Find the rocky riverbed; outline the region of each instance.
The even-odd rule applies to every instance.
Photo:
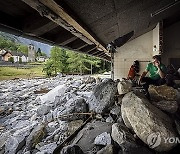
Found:
[[[180,127],[179,104],[179,94],[178,90],[166,86],[158,87],[151,87],[149,89],[152,100],[150,101],[146,99],[141,89],[132,88],[131,83],[127,81],[114,81],[110,79],[101,79],[88,76],[68,76],[64,77],[58,77],[43,79],[35,79],[27,80],[23,79],[3,81],[0,82],[0,154],[50,154],[54,153],[69,154],[117,154],[121,153],[126,154],[162,153],[176,153],[180,145],[176,142],[168,142],[168,139],[174,139],[179,138]]]

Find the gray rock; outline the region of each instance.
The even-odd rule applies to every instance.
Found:
[[[82,80],[85,80],[86,85],[87,84],[96,82],[96,79],[93,77],[89,76],[87,77],[86,77]]]
[[[6,142],[9,138],[11,135],[10,131],[9,131],[2,133],[0,136],[0,149],[4,146]]]
[[[48,123],[49,121],[50,123],[53,119],[53,113],[51,112],[46,115]]]
[[[177,111],[178,107],[178,103],[175,101],[169,101],[163,100],[159,102],[154,102],[153,100],[152,104],[154,105],[158,108],[169,113],[175,113]]]
[[[37,144],[43,139],[46,134],[45,126],[44,124],[40,124],[35,127],[27,138],[26,141],[26,150],[30,150],[36,146],[36,144]]]
[[[83,89],[86,85],[87,84],[82,84],[79,88],[79,89]]]
[[[37,114],[40,115],[44,115],[48,113],[50,111],[51,107],[45,104],[41,105],[37,110]]]
[[[149,104],[148,100],[137,96],[132,92],[131,92],[127,94],[123,97],[121,109],[126,115],[126,118],[128,118],[124,121],[129,121],[129,123],[131,127],[136,134],[141,140],[152,148],[158,151],[167,151],[171,149],[175,146],[176,146],[176,143],[166,143],[166,142],[164,138],[178,137],[172,125],[172,121],[167,115],[150,103]],[[154,136],[157,136],[158,138],[161,142],[157,142],[157,144],[151,144]]]
[[[132,82],[129,80],[123,80],[119,82],[117,86],[118,92],[120,95],[126,94],[127,93],[131,91],[132,91]]]
[[[176,101],[177,97],[177,90],[171,87],[164,85],[158,86],[150,85],[148,90],[151,98],[152,100],[157,101],[167,100],[170,101]]]
[[[106,122],[110,123],[114,123],[114,121],[112,117],[110,115],[106,120]]]
[[[84,154],[84,153],[81,148],[77,145],[71,145],[67,146],[62,149],[60,154]]]
[[[113,154],[113,146],[114,145],[110,144],[108,145],[100,150],[100,151],[97,152],[97,154]]]
[[[31,154],[30,151],[28,151],[23,154]]]
[[[88,100],[88,103],[90,111],[92,111],[98,113],[103,113],[110,109],[108,108],[111,107],[114,103],[114,97],[117,91],[117,83],[116,83],[112,80],[110,79],[108,79],[103,82],[97,85],[94,89],[92,94]]]
[[[146,154],[144,153],[148,154],[151,154],[151,152],[146,148],[137,144],[136,141],[136,140],[133,135],[129,132],[128,128],[124,126],[117,123],[116,123],[112,125],[112,134],[111,132],[113,140],[117,142],[121,148],[122,149],[122,153],[125,154]]]
[[[18,130],[13,134],[14,135],[10,137],[7,141],[5,145],[5,152],[8,154],[14,154],[22,148],[25,144],[25,140],[26,136],[28,136],[30,133],[30,127],[25,127],[25,128]]]
[[[114,141],[115,141],[120,145],[127,142],[135,142],[135,139],[133,135],[129,132],[128,128],[120,124],[116,123],[115,122],[112,126],[112,132],[111,134]]]
[[[94,140],[96,137],[104,132],[111,133],[111,128],[112,124],[110,123],[103,122],[99,121],[94,121],[90,123],[89,123],[80,131],[76,137],[73,142],[73,144],[75,144],[79,145],[82,149],[84,153],[93,153],[93,152],[95,153],[101,149],[94,144]]]
[[[73,98],[69,100],[68,101],[64,106],[60,106],[59,110],[57,114],[57,117],[62,120],[69,120],[67,121],[71,120],[69,121],[75,120],[82,119],[86,116],[82,115],[73,115],[73,113],[77,113],[88,112],[88,107],[85,101],[82,97],[76,96],[78,97]]]
[[[52,154],[55,149],[57,146],[58,145],[54,142],[55,143],[52,143],[45,145],[41,147],[40,146],[40,151],[45,153]]]
[[[121,114],[121,110],[120,106],[114,106],[110,111],[110,113],[117,116],[117,117]]]
[[[40,98],[42,103],[49,102],[54,102],[55,101],[55,97],[58,96],[63,96],[65,92],[65,91],[67,88],[68,87],[64,84],[62,85],[60,85],[56,87],[50,91],[46,94],[42,96],[40,96]]]
[[[176,119],[175,121],[176,129],[179,135],[180,135],[180,121]]]
[[[94,143],[96,145],[107,145],[111,144],[112,140],[111,142],[111,137],[109,133],[105,132],[99,135],[95,138]]]
[[[73,134],[83,123],[83,120],[74,120],[76,121],[72,121],[68,123],[68,130],[67,130],[69,135]]]

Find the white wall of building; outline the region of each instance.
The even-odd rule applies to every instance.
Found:
[[[19,60],[19,56],[13,56],[14,62],[18,62]]]
[[[117,52],[115,53],[114,60],[114,77],[115,79],[126,78],[128,74],[129,70],[129,69],[133,63],[134,60],[139,60],[140,62],[140,74],[145,70],[146,66],[152,58],[152,56],[159,53],[157,50],[157,52],[153,52],[153,46],[156,44],[159,50],[159,25],[157,25],[154,30],[151,31],[127,43],[121,47],[119,48],[117,48]]]
[[[28,62],[28,61],[27,57],[23,55],[21,58],[22,58],[22,62]]]
[[[21,58],[22,60],[22,62],[28,62],[28,58],[27,57],[23,55]],[[14,60],[14,62],[18,62],[20,57],[18,56],[13,56]]]

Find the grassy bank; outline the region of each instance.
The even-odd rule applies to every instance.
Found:
[[[38,67],[28,68],[24,69],[20,68],[17,69],[16,67],[0,67],[0,80],[7,80],[17,78],[27,78],[40,77],[44,77],[45,75],[44,71],[43,73],[42,71],[43,67],[41,66],[36,66]]]

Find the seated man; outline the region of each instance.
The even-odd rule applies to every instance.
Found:
[[[139,79],[138,85],[139,84],[142,82],[146,82],[145,83],[143,86],[145,90],[147,92],[147,96],[149,99],[149,95],[148,90],[150,84],[156,85],[156,86],[165,84],[166,83],[165,79],[166,73],[166,67],[165,65],[161,63],[161,59],[160,55],[154,55],[152,59],[153,61],[147,65],[146,69],[142,74]],[[149,77],[145,77],[147,73],[149,73]]]
[[[136,60],[132,63],[134,64],[130,67],[130,70],[129,70],[127,79],[133,80],[135,77],[136,76],[138,75],[139,71],[139,62],[140,61]]]
[[[130,68],[129,70],[127,79],[129,80],[130,79],[135,87],[136,83],[137,85],[137,77],[139,76],[138,72],[139,74],[139,61],[137,60],[136,59],[133,63],[133,64]]]

